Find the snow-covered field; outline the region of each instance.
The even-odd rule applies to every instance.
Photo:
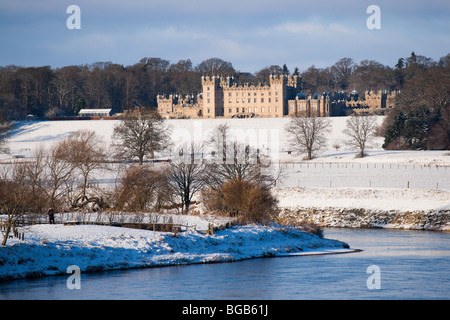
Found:
[[[290,188],[277,189],[276,194],[280,200],[279,205],[286,208],[296,208],[300,206],[306,208],[310,207],[321,208],[333,207],[334,208],[360,208],[370,210],[382,210],[387,211],[394,210],[402,212],[420,210],[450,210],[449,192],[440,190],[404,189],[397,189],[351,188],[300,188],[294,187]]]
[[[372,148],[368,150],[369,156],[361,159],[355,158],[355,151],[344,148],[346,138],[342,131],[345,126],[346,117],[331,118],[332,128],[327,149],[317,158],[308,162],[301,160],[301,156],[288,153],[289,147],[284,127],[290,119],[258,119],[170,120],[174,144],[206,140],[217,125],[227,122],[232,134],[245,140],[272,158],[275,170],[281,168],[283,173],[274,191],[280,200],[279,205],[286,208],[353,209],[408,212],[417,210],[443,212],[448,215],[450,208],[450,151],[386,151],[381,148],[384,139],[377,138]],[[0,278],[15,278],[56,274],[64,274],[69,265],[77,265],[84,271],[194,263],[229,261],[258,257],[299,253],[341,252],[347,250],[342,243],[291,230],[282,230],[276,227],[250,226],[236,226],[218,232],[211,237],[192,230],[175,235],[168,233],[100,226],[87,226],[39,225],[27,229],[24,243],[12,238],[6,247],[0,248]],[[33,157],[34,150],[41,145],[48,146],[81,129],[95,130],[105,141],[105,147],[110,144],[114,126],[118,121],[45,121],[18,123],[9,140],[10,155],[0,155],[0,161],[6,163],[16,156]],[[118,174],[103,173],[97,177],[100,185],[110,184]],[[199,225],[209,221],[196,218]],[[168,151],[163,157],[171,156]],[[379,117],[377,121],[382,122],[383,117]]]
[[[262,153],[270,155],[274,162],[284,162],[301,161],[301,156],[287,153],[290,149],[285,128],[290,120],[286,118],[256,118],[252,119],[227,119],[167,120],[172,130],[172,139],[175,145],[192,141],[199,142],[208,139],[216,127],[221,124],[228,123],[230,134],[241,141],[245,141],[260,149]],[[347,117],[331,117],[332,129],[328,139],[328,147],[313,162],[323,162],[386,163],[426,165],[439,165],[450,166],[450,151],[386,151],[381,148],[383,137],[377,137],[372,148],[368,149],[370,157],[355,159],[355,150],[348,150],[345,146],[346,137],[343,133],[347,121]],[[56,121],[18,122],[9,141],[10,155],[1,155],[0,160],[10,159],[15,155],[20,155],[31,158],[35,149],[40,145],[47,145],[60,141],[70,134],[80,129],[94,130],[105,140],[105,146],[110,144],[114,126],[119,122],[114,120],[100,120],[96,121]],[[384,116],[377,118],[378,124],[382,123]]]
[[[369,156],[362,158],[355,158],[355,152],[345,147],[346,136],[342,132],[346,124],[347,117],[331,117],[332,130],[329,136],[327,149],[312,161],[302,161],[302,156],[288,153],[289,147],[287,136],[284,128],[289,123],[289,118],[177,120],[167,120],[172,129],[172,138],[175,145],[191,141],[200,142],[208,139],[213,131],[219,124],[228,123],[232,136],[248,142],[272,158],[274,172],[281,168],[283,174],[276,185],[285,191],[278,193],[281,203],[288,201],[290,206],[321,202],[323,206],[336,203],[342,206],[376,206],[383,209],[395,209],[407,206],[423,209],[450,206],[450,151],[387,151],[382,149],[383,138],[377,137],[368,152]],[[10,155],[0,155],[0,161],[12,160],[14,156],[32,157],[37,147],[41,145],[47,146],[59,141],[79,129],[95,130],[104,139],[106,148],[111,142],[111,138],[116,121],[61,121],[19,122],[9,141]],[[109,185],[118,175],[114,172],[102,172],[97,176],[99,185]],[[168,151],[160,157],[170,157],[172,152]],[[378,117],[378,124],[382,123],[384,117]],[[286,192],[286,188],[293,188],[293,192]],[[296,192],[299,187],[303,192]]]

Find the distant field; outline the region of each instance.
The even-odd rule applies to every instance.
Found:
[[[368,150],[369,156],[361,159],[355,158],[355,152],[345,147],[346,136],[342,132],[345,127],[347,117],[331,117],[332,131],[329,136],[328,148],[313,161],[302,161],[302,156],[287,153],[290,149],[284,128],[289,122],[289,118],[176,120],[167,120],[172,129],[172,138],[175,145],[191,141],[199,142],[208,139],[216,125],[228,123],[232,135],[260,149],[261,153],[266,154],[271,157],[276,165],[275,169],[282,168],[283,175],[278,187],[311,187],[344,188],[352,187],[375,188],[450,189],[450,151],[387,151],[382,149],[383,137],[377,137],[373,148]],[[105,148],[110,144],[114,126],[119,122],[116,120],[93,120],[89,121],[58,121],[18,122],[9,140],[10,155],[1,155],[1,161],[9,161],[18,156],[28,158],[33,156],[34,151],[39,145],[48,146],[63,139],[71,133],[81,129],[95,130],[105,140]],[[118,173],[102,173],[97,183],[104,184],[111,183]],[[167,150],[165,154],[156,156],[163,157],[171,157],[171,151]],[[384,117],[378,117],[378,123],[382,123]]]

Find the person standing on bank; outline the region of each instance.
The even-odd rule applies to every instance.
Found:
[[[49,223],[51,224],[55,224],[54,215],[54,210],[53,208],[49,208],[48,213],[47,211],[49,218]]]

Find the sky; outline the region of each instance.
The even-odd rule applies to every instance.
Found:
[[[320,68],[331,66],[343,57],[350,57],[357,63],[364,59],[375,60],[383,64],[393,67],[401,57],[409,57],[412,51],[435,60],[450,53],[450,1],[440,0],[349,0],[345,1],[335,0],[226,0],[133,0],[127,1],[83,0],[0,0],[0,65],[41,66],[48,65],[55,68],[71,65],[80,65],[109,61],[126,66],[135,64],[145,57],[158,57],[174,63],[190,58],[194,66],[207,59],[214,57],[231,62],[236,70],[243,72],[256,72],[268,66],[286,64],[291,71],[297,66],[301,72],[313,65]],[[68,29],[67,20],[71,21],[72,11],[66,13],[69,5],[77,5],[80,9],[80,29]],[[371,5],[377,5],[380,10],[379,29],[368,29],[367,20],[372,20],[374,12],[366,10]]]

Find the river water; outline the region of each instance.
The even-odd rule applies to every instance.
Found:
[[[67,283],[68,276],[49,277],[33,280],[21,280],[0,284],[0,299],[115,299],[242,300],[352,299],[450,299],[450,233],[423,231],[407,231],[376,229],[342,229],[326,228],[325,237],[346,241],[353,248],[363,249],[362,252],[346,254],[314,256],[301,256],[257,259],[231,263],[179,266],[85,274],[81,274],[80,283],[82,289],[68,289]]]

